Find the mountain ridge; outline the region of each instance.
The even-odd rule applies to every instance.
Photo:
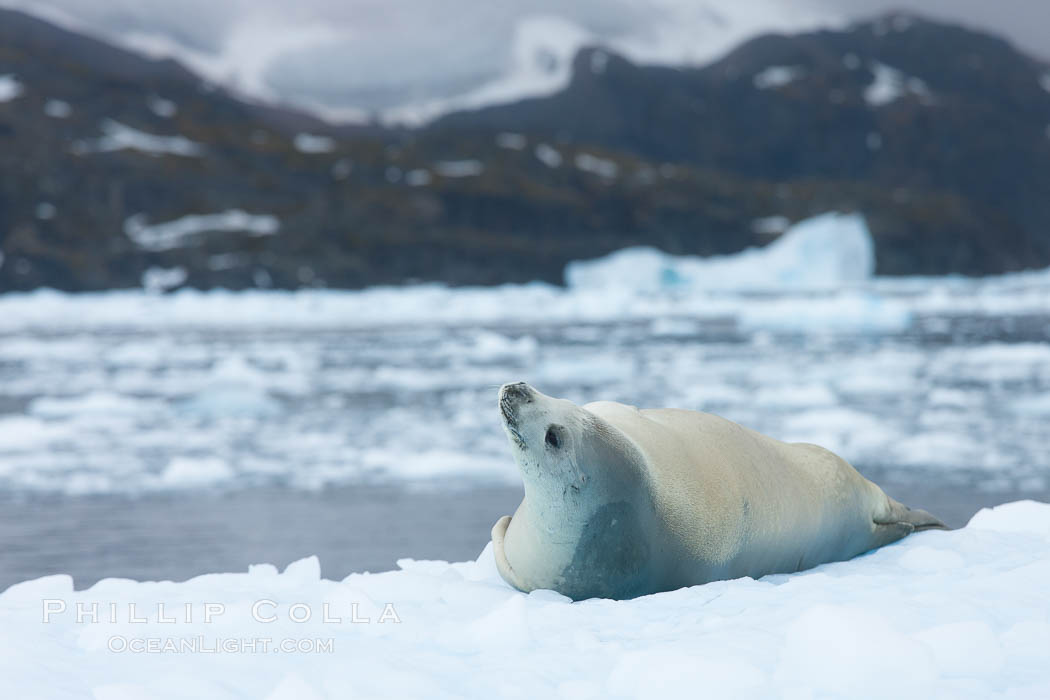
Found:
[[[0,73],[19,83],[19,95],[0,103],[0,286],[0,290],[48,286],[73,290],[139,286],[148,270],[183,270],[177,284],[198,287],[351,287],[425,280],[474,285],[535,279],[560,282],[565,263],[633,245],[652,245],[675,254],[727,254],[770,241],[775,234],[754,224],[774,216],[793,221],[830,210],[861,210],[873,230],[879,274],[983,274],[1050,265],[1050,90],[1039,84],[1048,68],[994,37],[897,13],[839,31],[756,37],[706,67],[681,69],[638,66],[599,47],[577,52],[569,86],[557,95],[446,116],[423,128],[338,127],[293,109],[246,103],[173,62],[147,59],[12,11],[0,10]],[[163,250],[141,246],[132,232],[166,222],[169,231],[200,225]],[[237,229],[235,211],[278,221],[274,232],[263,235]]]

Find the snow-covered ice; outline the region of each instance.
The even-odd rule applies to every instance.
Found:
[[[400,571],[351,575],[341,581],[323,580],[316,557],[294,562],[282,573],[264,563],[244,573],[209,574],[178,583],[107,579],[79,592],[69,576],[57,575],[17,584],[0,595],[0,674],[9,697],[58,698],[265,698],[426,697],[679,698],[705,697],[996,698],[1044,698],[1050,695],[1050,504],[1027,501],[982,510],[960,531],[922,533],[855,559],[794,574],[718,582],[626,601],[591,600],[574,603],[554,592],[517,593],[497,576],[489,544],[476,562],[399,561]]]

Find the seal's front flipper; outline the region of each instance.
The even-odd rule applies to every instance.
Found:
[[[919,509],[912,509],[888,497],[888,506],[886,516],[874,520],[876,527],[875,532],[876,546],[882,546],[898,540],[914,532],[933,529],[950,529],[940,520],[926,511]]]

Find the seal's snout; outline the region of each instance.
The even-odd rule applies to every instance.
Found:
[[[532,389],[526,382],[517,382],[503,385],[500,391],[500,397],[501,403],[505,401],[513,405],[521,403],[528,403],[532,401]]]
[[[534,390],[527,384],[523,382],[504,384],[500,389],[498,403],[504,425],[511,436],[519,445],[524,445],[524,440],[518,428],[517,412],[521,405],[533,402]]]

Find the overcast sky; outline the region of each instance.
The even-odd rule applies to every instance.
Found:
[[[1032,54],[1050,61],[1050,0],[899,0],[895,2],[882,0],[817,0],[827,7],[862,16],[905,7],[912,11],[936,17],[958,20],[975,28],[979,28],[1003,35]]]
[[[869,17],[906,4],[909,10],[1004,35],[1031,54],[1050,60],[1050,0],[717,0],[294,0],[0,0],[0,5],[14,6],[152,55],[175,57],[203,76],[252,97],[293,103],[338,120],[360,119],[377,112],[392,120],[424,119],[451,108],[466,108],[553,91],[566,82],[572,55],[580,46],[602,44],[642,64],[699,65],[714,59],[750,36],[767,31],[795,32]]]

